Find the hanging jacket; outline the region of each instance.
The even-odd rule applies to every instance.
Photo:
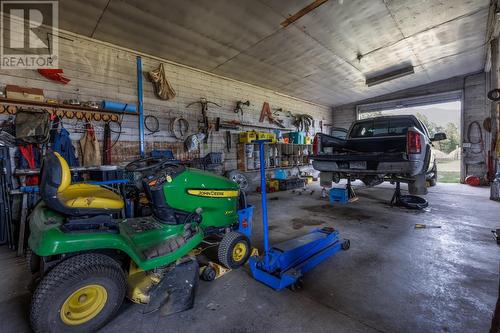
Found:
[[[83,166],[100,166],[102,161],[101,158],[101,152],[99,147],[99,143],[96,137],[94,127],[90,124],[86,124],[86,130],[84,135],[80,141],[80,145],[82,153],[81,155],[82,161],[81,161]]]
[[[37,148],[32,144],[28,144],[24,145],[19,145],[18,148],[19,152],[18,159],[18,167],[21,169],[34,169],[40,166],[40,153]],[[39,177],[35,175],[33,176],[26,176],[26,185],[31,186],[38,185],[39,181]]]
[[[78,160],[75,154],[75,149],[70,138],[69,132],[63,127],[62,127],[59,132],[55,137],[53,142],[52,149],[60,154],[67,162],[70,167],[74,167],[79,165]]]

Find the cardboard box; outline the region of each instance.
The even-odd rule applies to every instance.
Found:
[[[43,90],[36,88],[22,87],[14,85],[7,85],[5,89],[6,97],[10,99],[23,100],[31,101],[44,102],[44,97]]]

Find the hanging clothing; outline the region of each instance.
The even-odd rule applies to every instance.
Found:
[[[81,162],[82,166],[101,166],[101,154],[98,141],[96,136],[94,128],[92,124],[86,124],[86,130],[84,136],[80,140],[81,156]]]
[[[60,154],[67,162],[70,167],[74,167],[79,165],[78,160],[75,153],[75,149],[70,138],[69,132],[63,127],[62,127],[55,137],[53,142],[52,149]]]
[[[112,146],[111,141],[111,129],[109,123],[110,122],[106,122],[104,126],[103,150],[103,152],[102,161],[103,165],[110,165],[111,163],[111,150]]]
[[[61,123],[61,119],[57,116],[53,115],[51,118],[52,122],[52,125],[50,130],[50,134],[49,143],[53,145],[58,134],[59,124]]]
[[[19,145],[18,148],[19,153],[18,158],[18,167],[21,169],[35,169],[40,167],[40,154],[39,149],[32,144],[28,144],[24,145]],[[30,186],[34,186],[39,184],[39,178],[36,174],[32,176],[26,176],[26,185]]]

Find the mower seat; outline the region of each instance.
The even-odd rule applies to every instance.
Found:
[[[96,185],[84,184],[71,184],[71,173],[68,165],[66,161],[61,155],[56,152],[49,150],[44,159],[41,172],[40,194],[46,205],[50,208],[62,214],[70,216],[95,215],[109,214],[119,212],[124,206],[121,196],[112,191]]]

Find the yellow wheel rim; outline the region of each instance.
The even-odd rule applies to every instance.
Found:
[[[107,291],[102,285],[92,284],[80,288],[72,293],[65,301],[61,308],[60,313],[61,320],[68,325],[79,325],[89,321],[99,314],[105,305],[107,300]]]
[[[245,256],[247,252],[247,248],[246,244],[242,242],[239,242],[235,244],[235,245],[232,252],[232,257],[233,261],[238,262],[242,260]]]

